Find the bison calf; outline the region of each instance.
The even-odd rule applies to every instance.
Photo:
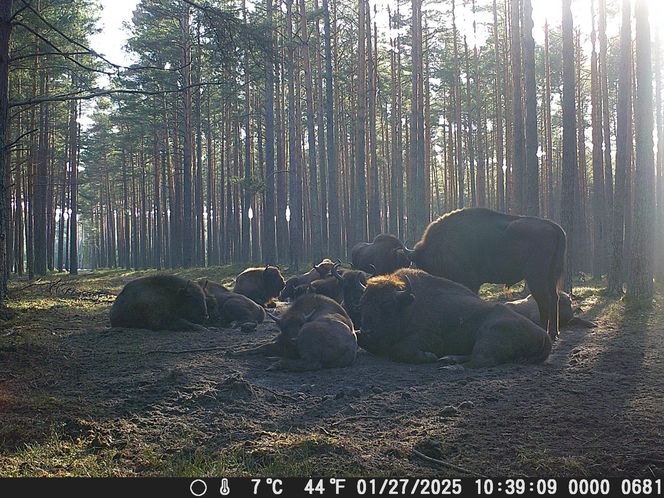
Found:
[[[289,278],[286,282],[284,287],[279,296],[279,299],[284,301],[293,300],[306,291],[308,285],[317,280],[326,278],[329,274],[334,264],[331,260],[326,258],[306,273]]]
[[[141,328],[155,330],[208,330],[201,325],[208,317],[205,294],[198,284],[176,276],[168,275],[156,275],[138,278],[126,284],[112,305],[110,312],[110,321],[112,327]]]
[[[396,361],[411,363],[435,362],[441,360],[466,363],[468,367],[486,367],[504,363],[521,361],[531,363],[543,362],[549,355],[552,341],[544,329],[503,305],[484,301],[464,286],[442,278],[432,276],[420,270],[402,269],[391,275],[370,278],[361,301],[362,311],[362,327],[357,336],[359,345],[370,352],[388,357]]]
[[[283,357],[269,369],[301,371],[349,366],[354,361],[357,349],[357,341],[351,320],[341,306],[333,300],[325,296],[314,294],[305,294],[294,301],[281,317],[273,317],[280,328],[280,333],[275,341],[246,352],[279,356]]]
[[[274,298],[278,297],[285,285],[284,280],[278,268],[273,266],[267,266],[264,268],[250,268],[246,269],[237,276],[233,290],[233,292],[246,296],[258,304],[264,306],[271,302]]]
[[[210,322],[224,327],[229,326],[238,325],[244,331],[252,330],[256,328],[258,324],[263,322],[266,316],[264,308],[245,296],[232,292],[222,285],[203,278],[198,282],[206,295],[208,312],[210,317]]]
[[[598,326],[594,322],[575,316],[575,311],[572,306],[570,296],[564,292],[559,292],[559,325],[562,327],[569,325],[579,325],[588,328],[593,328]],[[538,306],[532,294],[522,299],[506,302],[505,305],[534,322],[540,324],[540,316]]]

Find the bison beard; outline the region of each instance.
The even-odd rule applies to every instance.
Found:
[[[112,305],[110,312],[111,327],[138,328],[157,330],[190,330],[207,331],[201,324],[208,318],[205,296],[202,289],[195,283],[176,276],[168,275],[156,275],[136,279],[126,284]]]
[[[413,251],[405,250],[417,267],[429,273],[461,283],[477,294],[482,283],[500,283],[511,285],[525,279],[539,308],[542,326],[547,329],[552,339],[558,336],[558,285],[562,276],[566,247],[566,237],[562,228],[554,222],[540,218],[509,215],[482,208],[470,208],[454,211],[443,216],[429,225]]]
[[[468,367],[486,367],[504,363],[516,362],[539,363],[547,358],[551,349],[551,340],[542,328],[503,305],[484,301],[462,285],[442,278],[432,276],[420,270],[402,269],[389,276],[374,277],[370,279],[362,299],[362,328],[357,335],[359,345],[371,353],[388,357],[396,361],[411,363],[435,362],[443,360],[457,362],[465,361]]]

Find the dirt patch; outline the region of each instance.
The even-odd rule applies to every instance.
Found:
[[[274,361],[261,356],[234,357],[227,352],[269,341],[278,333],[273,323],[262,324],[253,332],[231,329],[203,332],[160,332],[108,328],[108,312],[113,296],[135,273],[108,272],[68,279],[65,286],[34,285],[9,300],[13,318],[3,324],[0,339],[0,466],[2,475],[396,475],[460,476],[470,475],[419,457],[417,453],[452,464],[471,473],[496,476],[660,476],[664,474],[664,354],[664,299],[660,294],[652,310],[627,313],[620,302],[608,300],[590,288],[581,291],[580,305],[588,318],[599,323],[596,329],[573,328],[562,331],[549,360],[543,365],[511,365],[479,370],[441,369],[434,365],[397,364],[361,351],[353,367],[302,373],[265,371]],[[58,289],[71,289],[64,296]]]

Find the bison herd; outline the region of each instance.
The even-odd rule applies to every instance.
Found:
[[[169,274],[143,277],[127,283],[111,307],[110,319],[112,327],[179,330],[205,330],[205,324],[251,331],[266,319],[274,321],[281,331],[274,341],[233,354],[261,354],[280,358],[269,368],[299,371],[352,365],[358,348],[399,362],[452,364],[459,363],[469,367],[484,367],[513,362],[540,363],[548,357],[561,325],[576,323],[591,327],[595,324],[574,316],[570,297],[558,290],[565,258],[566,242],[565,232],[555,223],[541,218],[509,215],[482,208],[470,208],[450,212],[430,224],[412,251],[396,237],[386,234],[378,235],[372,243],[362,242],[351,249],[352,268],[342,268],[340,263],[326,258],[306,273],[284,280],[278,267],[249,268],[237,275],[233,290],[204,278],[193,282]],[[524,279],[532,294],[524,299],[503,304],[482,300],[477,294],[482,283],[513,285]],[[275,307],[275,299],[290,302],[286,310],[279,315],[265,310]]]

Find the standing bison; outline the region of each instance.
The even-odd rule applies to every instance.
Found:
[[[446,279],[432,276],[421,270],[403,269],[391,275],[371,278],[362,298],[362,327],[357,336],[359,345],[370,352],[402,362],[413,363],[435,362],[441,360],[464,362],[470,367],[485,367],[518,361],[532,363],[543,362],[549,355],[551,348],[551,339],[541,327],[503,305],[484,301],[464,286]]]
[[[260,305],[265,306],[278,296],[284,287],[284,280],[278,268],[273,266],[267,266],[264,268],[249,268],[240,273],[236,278],[233,292],[244,295]]]
[[[112,305],[110,312],[111,327],[138,328],[157,330],[208,330],[201,325],[208,317],[205,294],[198,284],[176,276],[168,275],[155,275],[136,279],[126,284]]]
[[[353,363],[357,349],[357,341],[351,320],[340,305],[330,298],[315,294],[305,294],[294,301],[280,317],[273,316],[280,329],[280,333],[274,342],[251,349],[238,352],[253,354],[259,353],[283,357],[269,369],[303,371],[347,366]]]
[[[244,331],[249,331],[255,329],[259,323],[263,322],[266,316],[264,308],[247,297],[243,295],[232,292],[222,285],[202,278],[198,283],[205,293],[210,322],[222,326],[238,326]]]
[[[366,242],[361,242],[355,245],[351,250],[351,260],[354,268],[370,273],[378,275],[391,273],[400,268],[408,267],[410,262],[405,252],[405,247],[401,241],[393,235],[389,234],[378,234],[372,243]]]
[[[525,279],[539,308],[542,326],[546,328],[553,340],[558,335],[558,285],[563,272],[566,247],[566,237],[562,228],[556,223],[541,218],[509,215],[482,208],[468,208],[448,213],[430,224],[413,250],[406,250],[407,254],[417,267],[429,273],[461,283],[477,294],[482,283],[500,283],[511,285]]]

